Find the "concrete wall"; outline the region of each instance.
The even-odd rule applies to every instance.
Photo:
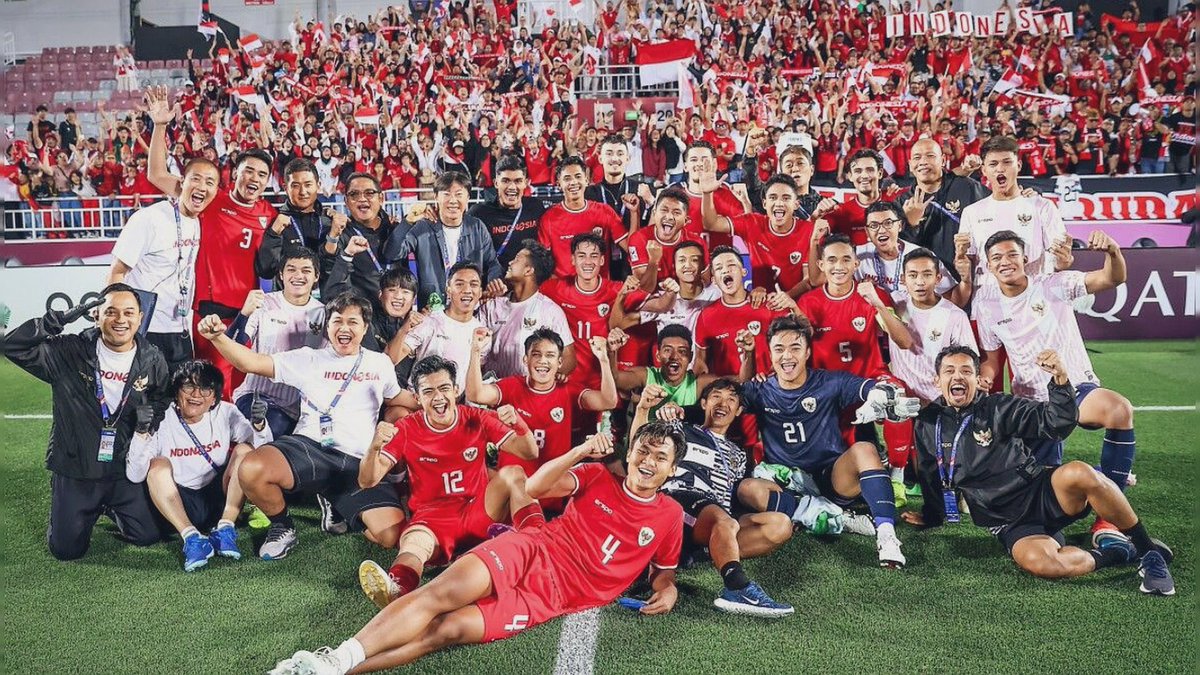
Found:
[[[10,2],[0,2],[0,31],[14,33],[17,54],[39,53],[45,47],[92,45],[112,45],[128,41],[128,0],[21,0]]]

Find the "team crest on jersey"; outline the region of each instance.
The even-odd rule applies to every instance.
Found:
[[[1039,317],[1044,315],[1045,311],[1045,303],[1042,301],[1039,301],[1032,303],[1030,307],[1032,312],[1038,315]]]
[[[793,251],[789,256],[789,260],[791,264],[795,265],[800,263],[802,259],[802,252]]]
[[[564,418],[564,409],[561,407],[555,407],[550,411],[550,415],[553,421],[557,423],[561,423]]]
[[[597,306],[597,311],[598,315],[602,318],[606,317],[610,311],[610,305],[606,303],[602,303]]]
[[[856,317],[852,319],[851,325],[858,331],[863,332],[867,325],[867,319],[864,317]]]
[[[595,236],[603,238],[604,232],[603,227],[594,227],[592,232]]]
[[[144,392],[148,385],[148,378],[146,375],[135,380],[132,385],[133,390],[139,392]]]
[[[269,218],[261,215],[258,219],[261,227],[265,230],[268,226],[269,222]]]
[[[463,453],[463,457],[466,461],[470,462],[475,460],[478,456],[478,448],[473,446],[465,449]]]
[[[320,335],[322,330],[323,324],[320,322],[309,322],[309,328],[310,332],[314,335]],[[380,343],[386,343],[386,340],[382,340],[380,335],[376,337],[380,339]]]
[[[747,329],[753,336],[758,336],[762,329],[761,322],[757,321],[752,321],[747,324]]]
[[[961,204],[959,200],[951,200],[945,204],[945,209],[951,213],[957,213],[961,208]]]
[[[935,328],[930,331],[929,335],[929,339],[931,342],[935,342],[939,341],[941,336],[942,336],[942,332]]]
[[[1032,221],[1034,215],[1030,212],[1022,212],[1018,213],[1016,217],[1019,224],[1023,226],[1028,226]]]
[[[815,411],[817,403],[814,397],[807,397],[801,400],[801,404],[802,408],[807,412],[811,414]]]
[[[647,526],[642,528],[639,533],[638,541],[639,545],[643,547],[646,546],[652,542],[655,536],[654,530]]]
[[[987,447],[991,445],[993,438],[993,434],[991,430],[982,430],[973,432],[973,436],[977,444],[982,447]]]
[[[527,317],[523,317],[523,324],[525,328],[531,329],[537,327],[538,322],[536,317],[525,316]]]

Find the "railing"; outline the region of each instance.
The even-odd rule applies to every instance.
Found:
[[[610,98],[638,96],[678,96],[679,91],[678,83],[674,81],[655,85],[642,85],[640,81],[640,69],[635,65],[598,65],[593,75],[581,73],[575,82],[574,92],[578,98]]]

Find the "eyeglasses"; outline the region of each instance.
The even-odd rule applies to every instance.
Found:
[[[186,395],[194,395],[198,394],[203,397],[206,397],[215,395],[215,389],[210,387],[203,387],[190,383],[180,386],[180,391]]]
[[[373,199],[381,194],[379,190],[355,190],[347,192],[347,198],[351,200],[356,200],[364,198],[369,199]]]
[[[890,219],[874,223],[867,223],[865,227],[870,231],[876,231],[885,227],[892,227],[901,223],[901,220],[897,219]]]

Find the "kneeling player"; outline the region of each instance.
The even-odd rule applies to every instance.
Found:
[[[817,492],[842,508],[862,497],[873,516],[880,566],[899,568],[906,563],[894,530],[896,510],[889,474],[884,470],[875,445],[860,440],[846,449],[838,425],[840,413],[853,405],[866,403],[857,409],[855,424],[869,423],[885,417],[896,422],[916,415],[920,401],[900,396],[893,385],[857,377],[844,372],[807,368],[813,329],[804,317],[783,317],[773,320],[767,333],[774,373],[763,382],[749,382],[742,388],[746,411],[758,416],[767,462],[801,470],[812,477]],[[739,500],[755,510],[796,514],[800,507],[794,495],[768,480],[748,479],[738,489]]]
[[[676,502],[656,492],[673,472],[686,442],[677,428],[660,422],[644,425],[630,442],[628,476],[616,479],[601,463],[575,464],[586,459],[600,459],[612,452],[611,440],[601,433],[540,468],[526,483],[530,496],[538,498],[573,496],[563,516],[536,530],[506,533],[477,547],[425,586],[386,607],[359,632],[334,650],[302,651],[278,664],[272,674],[340,675],[349,671],[368,672],[401,666],[449,646],[493,641],[509,637],[551,619],[611,602],[650,565],[653,594],[641,612],[648,615],[670,612],[678,596],[674,580],[682,537],[682,511]]]
[[[138,433],[133,437],[126,463],[126,477],[135,484],[146,480],[151,499],[161,514],[179,534],[183,542],[184,570],[189,572],[205,566],[214,553],[240,560],[235,524],[245,498],[236,476],[240,460],[252,449],[255,433],[249,422],[233,404],[222,400],[224,377],[220,370],[206,360],[193,360],[182,363],[174,373],[171,385],[173,404],[155,433],[148,433],[153,411],[148,405],[138,408]],[[271,440],[264,423],[265,434],[254,445]]]
[[[925,497],[923,513],[905,512],[905,521],[922,527],[960,521],[954,490],[960,490],[969,505],[973,523],[988,528],[1003,542],[1018,567],[1044,579],[1080,576],[1105,567],[1140,562],[1141,592],[1173,596],[1175,587],[1167,566],[1172,554],[1168,548],[1151,538],[1115,482],[1079,460],[1047,468],[1025,445],[1034,439],[1064,440],[1077,425],[1078,407],[1067,369],[1057,353],[1046,349],[1035,358],[1040,368],[1051,375],[1047,403],[1004,394],[990,394],[978,391],[979,356],[968,347],[953,346],[943,349],[936,358],[937,383],[943,397],[924,408],[916,422],[918,469]],[[1120,531],[1107,530],[1096,537],[1096,548],[1090,551],[1065,545],[1060,531],[1093,510]]]
[[[421,410],[393,425],[382,422],[360,468],[359,483],[363,489],[373,488],[395,468],[406,469],[411,492],[408,505],[412,515],[399,539],[397,559],[387,571],[373,561],[363,561],[358,572],[364,593],[381,609],[400,596],[417,588],[426,563],[445,565],[460,551],[467,550],[487,538],[490,525],[508,520],[511,512],[516,527],[534,524],[525,522],[526,516],[534,513],[544,523],[540,508],[524,496],[525,473],[520,466],[506,466],[489,482],[486,461],[488,443],[523,460],[535,460],[539,452],[527,423],[507,405],[501,414],[475,407],[459,406],[454,363],[433,355],[416,362],[411,373]],[[500,421],[507,416],[513,428]]]
[[[774,512],[756,513],[734,518],[731,512],[733,499],[738,484],[746,475],[747,453],[725,438],[727,432],[742,410],[740,384],[732,378],[715,379],[701,391],[700,404],[705,414],[703,426],[683,424],[687,448],[675,472],[662,489],[684,507],[684,551],[707,549],[726,586],[714,603],[718,609],[730,613],[772,618],[793,614],[794,607],[773,601],[759,585],[748,578],[741,564],[741,558],[763,556],[775,550],[792,536],[792,522],[786,515]],[[650,385],[643,390],[631,428],[632,434],[646,424],[652,412],[669,394],[661,387]],[[657,411],[658,420],[683,421],[684,410],[670,402]]]

